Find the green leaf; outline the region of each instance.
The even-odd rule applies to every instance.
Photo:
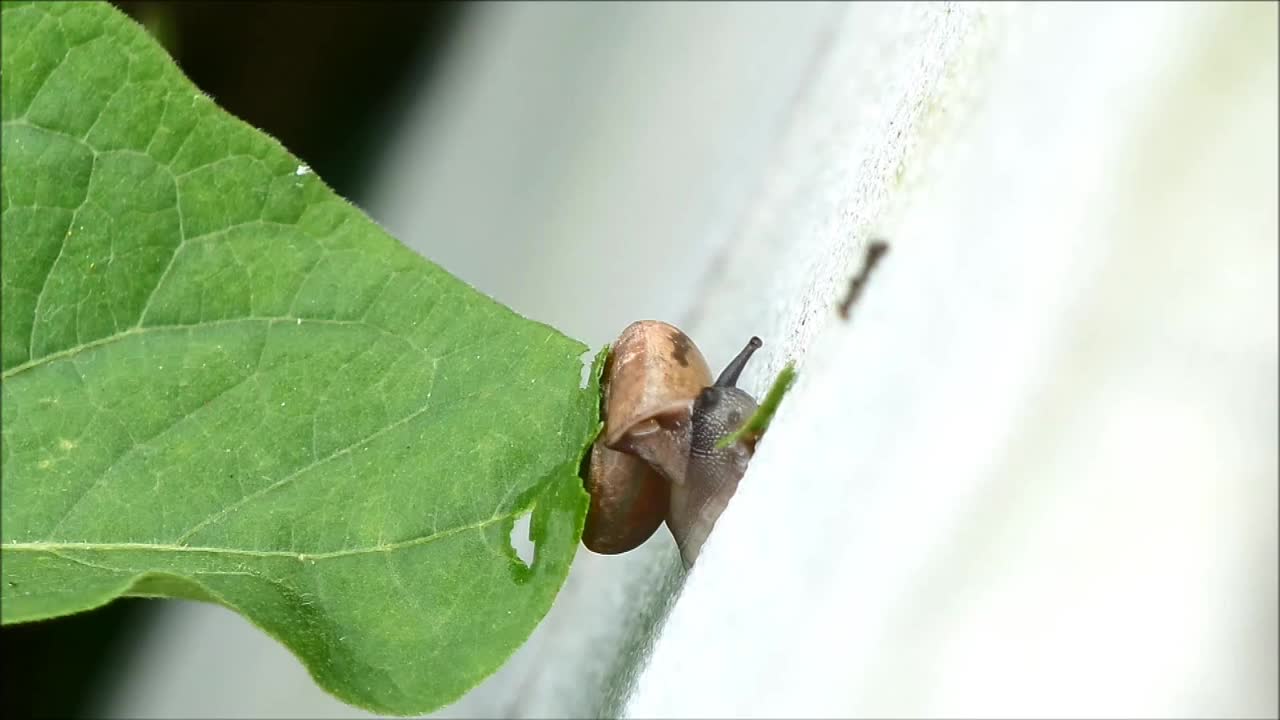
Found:
[[[576,552],[588,503],[577,472],[583,452],[598,430],[598,368],[583,382],[584,345],[502,307],[413,253],[340,198],[273,140],[222,111],[191,84],[140,27],[106,4],[7,4],[2,9],[2,274],[2,618],[7,625],[85,611],[123,595],[179,597],[219,603],[240,613],[291,649],[325,690],[350,703],[390,715],[422,713],[449,703],[491,673],[525,640],[552,603]],[[535,557],[527,567],[510,545],[513,523],[530,511]]]

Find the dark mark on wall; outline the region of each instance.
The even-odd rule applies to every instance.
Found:
[[[840,317],[844,320],[848,320],[851,309],[860,296],[867,280],[877,264],[888,251],[888,244],[881,240],[872,240],[868,246],[862,268],[850,281],[845,298],[841,300],[837,308]]]

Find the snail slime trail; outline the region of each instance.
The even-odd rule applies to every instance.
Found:
[[[638,321],[625,328],[610,350],[601,379],[604,429],[592,448],[584,484],[591,498],[582,541],[590,551],[608,555],[626,552],[644,543],[665,521],[680,550],[684,566],[690,569],[717,519],[732,497],[753,453],[757,437],[742,439],[719,448],[721,440],[738,430],[754,413],[758,403],[735,383],[752,355],[763,343],[754,336],[713,383],[708,364],[694,342],[677,327],[658,321]]]

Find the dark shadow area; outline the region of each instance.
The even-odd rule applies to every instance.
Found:
[[[350,198],[357,193],[370,169],[369,152],[393,124],[406,93],[418,87],[424,76],[436,70],[466,5],[453,2],[158,2],[153,0],[114,3],[155,35],[190,79],[227,111],[275,137],[309,165],[341,195]]]
[[[4,669],[0,708],[5,718],[58,718],[85,717],[87,708],[83,706],[96,682],[110,671],[107,665],[112,656],[126,645],[129,632],[147,619],[149,600],[130,599],[116,602],[95,611],[53,620],[4,627],[0,634],[3,645]]]

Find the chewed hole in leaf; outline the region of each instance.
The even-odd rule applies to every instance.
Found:
[[[592,378],[593,371],[595,363],[595,354],[588,348],[579,358],[582,363],[579,388],[584,389],[588,387]]]
[[[601,378],[605,364],[612,346],[607,344],[594,353],[588,349],[579,357],[582,364],[582,373],[579,388],[586,389]]]
[[[536,545],[531,538],[530,528],[532,515],[531,511],[520,515],[513,523],[509,539],[516,556],[527,568],[532,566],[536,552]]]

